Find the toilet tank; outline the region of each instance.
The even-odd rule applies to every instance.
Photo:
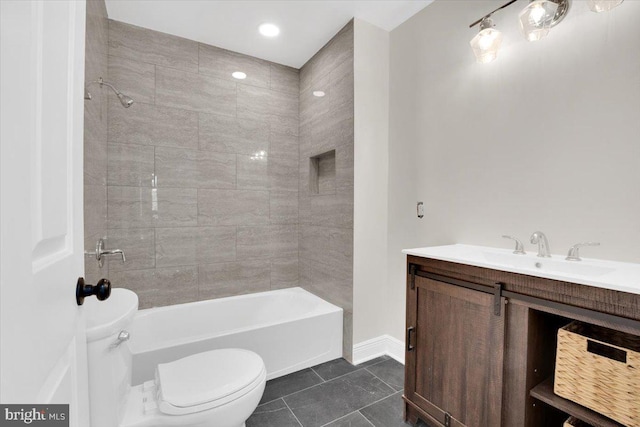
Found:
[[[112,290],[111,296],[106,300],[88,299],[83,306],[86,324],[89,379],[89,394],[91,421],[91,427],[114,427],[119,425],[124,414],[125,406],[131,386],[132,370],[132,358],[128,338],[128,330],[138,308],[138,299],[136,294],[126,289],[117,288]]]

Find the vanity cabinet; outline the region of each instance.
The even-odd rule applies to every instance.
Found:
[[[415,425],[418,419],[433,427],[522,427],[561,426],[570,415],[598,427],[621,427],[616,422],[553,394],[553,379],[558,328],[576,320],[640,335],[640,295],[433,259],[407,255],[406,312],[407,330],[405,356],[405,419]]]
[[[505,299],[498,296],[496,308],[494,295],[458,286],[453,286],[441,281],[435,275],[431,278],[416,276],[412,281],[412,288],[407,301],[408,324],[406,360],[407,372],[405,396],[435,421],[443,425],[476,427],[501,425],[503,354],[505,335],[505,318],[502,306]]]

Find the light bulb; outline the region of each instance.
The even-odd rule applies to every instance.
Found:
[[[491,32],[487,32],[485,33],[480,35],[480,37],[478,41],[478,45],[481,49],[485,50],[490,48],[495,38],[495,35]]]
[[[496,59],[498,51],[501,45],[503,37],[501,32],[492,28],[493,24],[490,18],[484,18],[480,25],[481,30],[470,42],[470,44],[476,57],[477,63],[487,63]]]
[[[590,10],[597,13],[606,12],[611,10],[621,4],[624,0],[589,0],[588,3]]]
[[[545,16],[545,12],[544,8],[539,5],[535,5],[531,10],[530,14],[530,18],[534,23],[539,24]]]
[[[528,41],[534,41],[539,40],[547,35],[556,15],[559,6],[557,2],[546,0],[534,0],[521,11],[519,15],[519,22],[520,28],[523,34]]]

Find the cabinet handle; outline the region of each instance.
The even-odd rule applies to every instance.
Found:
[[[411,337],[413,330],[414,332],[414,327],[412,326],[407,329],[407,335],[406,339],[407,347],[407,351],[411,351],[415,348],[412,344],[411,346]]]

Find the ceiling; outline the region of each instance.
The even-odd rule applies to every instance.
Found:
[[[106,0],[108,14],[111,19],[209,44],[297,68],[303,65],[353,17],[358,18],[390,31],[428,5],[434,0],[392,1],[304,1],[300,0],[262,1],[171,0]],[[280,27],[280,35],[272,39],[265,38],[258,33],[257,27],[267,21]]]

